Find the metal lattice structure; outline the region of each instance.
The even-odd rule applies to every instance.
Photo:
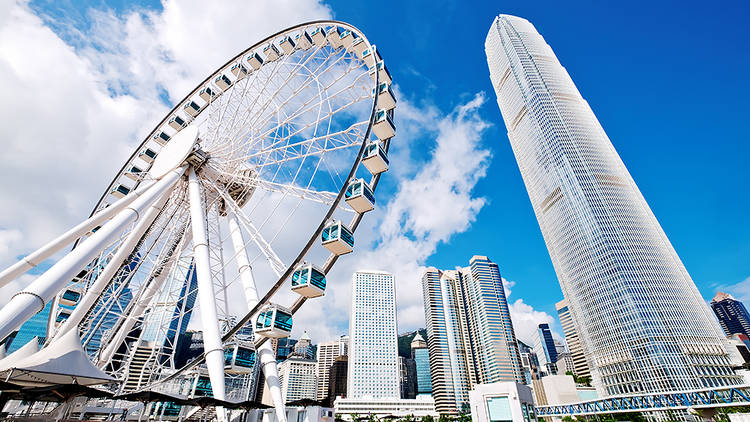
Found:
[[[53,301],[46,347],[53,347],[61,334],[78,329],[84,347],[95,364],[119,380],[119,392],[157,388],[191,394],[203,384],[218,398],[247,398],[248,379],[259,367],[275,375],[276,367],[267,338],[289,336],[293,315],[308,299],[324,295],[326,276],[340,255],[353,251],[355,231],[364,213],[373,209],[379,176],[388,169],[387,151],[395,130],[392,114],[396,104],[389,73],[378,51],[357,28],[343,22],[317,21],[292,27],[271,36],[235,56],[197,86],[164,117],[122,167],[86,220],[0,274],[1,287],[73,242],[73,249],[0,310],[0,338],[5,338],[48,302]],[[179,368],[175,351],[196,306],[200,311],[204,353]],[[284,410],[277,386],[270,385],[278,413]],[[239,386],[245,397],[234,397],[224,386]]]

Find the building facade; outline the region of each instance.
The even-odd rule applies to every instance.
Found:
[[[345,398],[347,394],[348,355],[342,355],[335,358],[333,363],[330,368],[328,382],[327,396],[325,398],[327,406],[332,407],[335,400],[339,398]]]
[[[557,367],[556,365],[558,358],[557,348],[550,329],[548,323],[538,324],[537,332],[535,337],[534,350],[538,360],[539,366],[544,375],[553,375],[557,374]]]
[[[306,399],[316,400],[318,387],[317,382],[317,362],[314,360],[292,356],[279,365],[279,379],[281,386],[283,400],[286,403],[297,400]]]
[[[556,304],[556,308],[558,315],[560,321],[571,358],[573,362],[573,368],[572,372],[577,376],[582,377],[590,377],[590,372],[586,358],[578,334],[574,321],[568,307],[567,301],[564,299]]]
[[[498,267],[485,256],[473,256],[468,267],[444,271],[429,267],[423,275],[422,279],[427,329],[432,388],[437,411],[441,413],[454,414],[468,411],[468,393],[475,384],[509,381],[525,382],[517,344]]]
[[[348,379],[347,398],[358,399],[369,398],[400,398],[399,371],[397,343],[396,303],[394,278],[392,274],[380,271],[358,271],[353,275],[352,292],[352,302],[350,318],[350,341],[348,359]]]
[[[429,352],[427,343],[417,331],[411,343],[411,354],[415,364],[417,385],[416,390],[417,395],[422,394],[431,394],[432,390],[430,370]]]
[[[491,79],[512,147],[560,284],[582,342],[597,390],[603,395],[682,390],[734,384],[741,380],[732,370],[718,327],[687,271],[594,114],[549,46],[531,23],[521,18],[501,14],[494,20],[487,36],[485,46]]]
[[[750,337],[750,315],[742,302],[739,301],[730,295],[722,292],[718,292],[711,302],[711,306],[722,328],[727,336],[734,334],[743,334]]]
[[[349,338],[347,335],[342,335],[339,339],[332,341],[320,343],[317,349],[318,375],[318,389],[317,400],[325,400],[329,393],[329,378],[331,368],[337,357],[347,355]]]

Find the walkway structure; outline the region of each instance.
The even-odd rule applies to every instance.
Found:
[[[636,395],[620,396],[569,404],[561,405],[539,406],[535,408],[538,417],[555,416],[559,417],[568,416],[603,414],[614,413],[672,411],[693,409],[717,408],[731,406],[750,406],[750,385],[724,387],[689,391]]]

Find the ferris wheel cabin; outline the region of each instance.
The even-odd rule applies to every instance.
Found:
[[[221,90],[226,91],[232,84],[231,80],[225,75],[222,74],[215,79],[214,82]]]
[[[377,94],[378,102],[378,107],[385,110],[390,110],[394,109],[396,105],[396,101],[395,96],[391,88],[390,84],[383,82],[376,88],[373,88],[372,93],[373,97]]]
[[[251,53],[247,58],[248,63],[254,70],[258,70],[262,66],[264,61],[260,54],[256,53]]]
[[[352,41],[351,46],[347,47],[349,51],[353,52],[357,57],[361,57],[362,54],[367,47],[366,43],[365,42],[362,38],[357,38]]]
[[[112,195],[118,198],[122,198],[127,195],[130,191],[131,189],[123,185],[118,185],[110,192]]]
[[[292,312],[285,308],[275,304],[269,304],[260,312],[255,325],[255,333],[270,338],[284,338],[290,335],[292,328]]]
[[[386,153],[379,141],[370,141],[367,145],[363,154],[362,162],[369,171],[374,175],[387,171],[389,167],[389,161]]]
[[[201,107],[194,101],[189,101],[189,102],[185,104],[183,108],[186,113],[193,117],[195,117],[200,113],[201,109]]]
[[[372,130],[379,140],[383,141],[392,137],[395,136],[395,126],[392,119],[392,110],[381,109],[376,112],[375,119]]]
[[[345,193],[345,199],[348,205],[358,213],[363,213],[374,209],[375,201],[375,197],[373,192],[368,183],[366,183],[364,179],[360,178],[361,179],[355,179],[350,182]]]
[[[164,132],[158,132],[160,133],[155,134],[152,139],[159,144],[163,146],[164,145],[169,141],[170,137],[169,135],[168,135]]]
[[[153,163],[154,160],[157,155],[157,153],[149,148],[146,148],[140,152],[138,156],[139,158],[147,163]]]
[[[316,46],[322,47],[326,42],[326,37],[324,32],[322,28],[318,27],[319,28],[314,29],[310,36]]]
[[[337,256],[347,254],[353,251],[354,243],[354,239],[352,231],[341,222],[337,220],[330,223],[322,230],[322,245]]]
[[[368,68],[375,66],[377,62],[382,61],[382,59],[380,55],[377,51],[376,45],[372,45],[369,49],[364,50],[362,54],[362,58],[367,64]]]
[[[143,173],[143,170],[136,166],[132,166],[126,174],[125,172],[125,176],[134,181],[138,181],[141,177]]]
[[[370,77],[374,80],[376,80],[376,73],[379,78],[380,82],[392,83],[392,78],[390,73],[384,63],[385,62],[381,60],[376,63],[376,66],[371,66],[369,72]]]
[[[325,292],[326,283],[325,274],[319,269],[311,264],[304,263],[295,270],[291,278],[292,290],[304,297],[311,298],[323,296]]]
[[[69,306],[73,307],[77,305],[83,295],[83,289],[78,286],[71,286],[67,288],[60,294],[58,302],[62,305]]]
[[[251,373],[252,374],[256,359],[256,352],[254,346],[251,342],[240,341],[235,344],[231,345],[224,349],[225,365],[225,372],[234,374]]]
[[[343,45],[341,37],[343,31],[338,27],[334,26],[329,29],[326,34],[326,38],[332,47],[334,49],[338,49]]]
[[[289,36],[284,36],[279,42],[279,44],[282,49],[285,53],[286,54],[290,54],[294,51],[296,44],[294,40]]]
[[[248,72],[246,68],[241,64],[237,63],[238,64],[233,65],[231,69],[231,72],[239,79],[241,79],[247,76]]]
[[[175,116],[171,118],[168,122],[169,126],[171,126],[174,130],[178,131],[185,127],[187,123],[179,116],[175,115]]]
[[[218,96],[218,94],[209,87],[207,86],[202,89],[199,93],[199,95],[204,101],[209,102],[213,100],[214,98]]]
[[[345,31],[341,32],[340,39],[341,43],[344,48],[348,50],[351,46],[354,40],[354,36],[351,31],[347,30],[343,30]]]
[[[313,41],[311,37],[307,32],[308,31],[303,31],[295,37],[295,41],[297,46],[302,49],[305,50],[309,49],[312,45]]]
[[[266,57],[268,61],[273,61],[277,60],[280,56],[281,54],[276,46],[272,43],[268,44],[263,50],[263,52]]]

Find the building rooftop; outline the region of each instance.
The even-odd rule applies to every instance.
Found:
[[[714,297],[711,302],[714,303],[729,299],[735,300],[735,298],[729,294],[720,291],[719,290]]]

